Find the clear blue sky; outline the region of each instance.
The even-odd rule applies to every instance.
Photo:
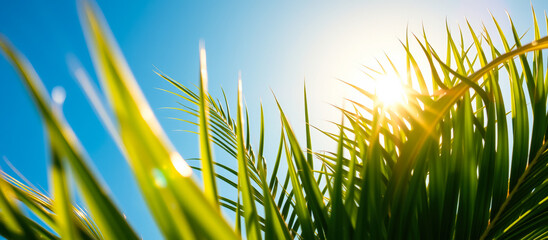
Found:
[[[171,87],[153,73],[154,66],[184,84],[196,84],[198,80],[198,43],[201,38],[206,42],[211,92],[218,97],[221,85],[234,103],[238,70],[242,71],[245,94],[252,118],[258,117],[259,99],[265,104],[267,123],[276,126],[268,130],[267,144],[276,144],[278,136],[278,116],[270,89],[274,91],[289,115],[298,133],[302,133],[302,85],[306,77],[313,126],[328,127],[327,120],[338,121],[339,117],[328,104],[340,104],[350,93],[336,78],[355,82],[361,78],[359,65],[373,63],[375,57],[382,57],[384,52],[396,58],[403,55],[398,40],[404,37],[407,24],[410,30],[419,33],[422,22],[435,45],[444,44],[445,18],[454,31],[458,23],[463,25],[465,16],[478,31],[482,21],[492,29],[488,9],[507,27],[505,10],[510,12],[520,32],[528,30],[532,23],[529,1],[494,0],[438,1],[371,1],[290,1],[254,1],[181,3],[185,1],[114,1],[98,0],[99,4],[136,78],[172,142],[185,158],[197,157],[197,136],[174,131],[181,129],[193,130],[192,126],[168,119],[179,113],[159,108],[175,105],[176,98],[158,90]],[[0,32],[7,36],[31,62],[49,90],[56,86],[64,86],[68,95],[63,109],[67,119],[86,148],[97,171],[108,185],[119,206],[139,233],[146,239],[157,239],[159,234],[148,213],[126,163],[95,115],[76,82],[71,76],[65,60],[68,53],[77,56],[96,81],[95,76],[77,15],[76,2],[72,0],[48,1],[3,1],[0,8]],[[47,174],[48,160],[43,128],[39,116],[23,86],[5,58],[0,58],[0,157],[9,159],[30,181],[49,191]],[[533,2],[540,19],[548,6],[548,2],[539,0]],[[267,154],[272,154],[274,147],[267,147]],[[313,146],[320,148],[326,144],[318,142]],[[2,160],[0,166],[11,173]]]

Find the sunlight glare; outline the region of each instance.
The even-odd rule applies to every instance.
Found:
[[[192,170],[188,164],[186,162],[179,153],[175,152],[172,152],[170,155],[171,161],[177,171],[184,177],[190,177],[192,174]]]
[[[397,105],[403,104],[405,100],[405,93],[404,88],[401,82],[397,76],[391,74],[387,74],[382,77],[376,81],[375,86],[375,93],[379,100],[381,104],[382,104],[386,107],[391,107]]]

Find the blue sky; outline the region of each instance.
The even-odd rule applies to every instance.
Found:
[[[298,133],[303,133],[302,88],[305,77],[308,90],[312,124],[324,128],[330,128],[328,120],[338,121],[340,117],[329,104],[341,104],[344,97],[352,97],[352,92],[336,79],[354,82],[363,78],[361,64],[373,64],[376,57],[382,58],[385,52],[396,59],[403,57],[403,51],[397,39],[404,39],[406,26],[413,32],[419,33],[423,23],[434,45],[443,47],[446,18],[452,30],[457,30],[457,24],[465,24],[465,16],[478,31],[483,21],[492,30],[488,8],[507,29],[505,10],[510,13],[520,32],[525,32],[533,24],[529,2],[484,0],[446,1],[340,1],[276,1],[197,2],[185,1],[97,1],[137,80],[170,139],[185,158],[197,157],[197,136],[175,130],[193,130],[192,126],[167,118],[180,117],[179,113],[161,108],[176,105],[177,98],[157,89],[162,88],[170,89],[169,85],[153,73],[155,67],[182,83],[190,86],[198,83],[198,45],[200,38],[205,41],[208,56],[209,84],[212,95],[220,97],[220,86],[224,88],[230,99],[234,103],[238,71],[242,72],[245,95],[252,119],[258,117],[259,100],[265,105],[268,128],[267,146],[277,144],[279,121],[271,90],[276,94]],[[77,15],[76,0],[47,1],[30,0],[26,1],[4,1],[0,10],[0,30],[31,62],[49,90],[56,86],[64,86],[68,95],[63,109],[67,119],[86,148],[94,166],[108,185],[119,206],[144,239],[157,239],[159,235],[145,207],[127,164],[102,126],[69,71],[65,60],[68,54],[76,55],[98,85]],[[4,58],[0,59],[0,157],[6,158],[33,183],[48,191],[48,154],[40,118],[23,86],[10,65]],[[532,1],[540,20],[548,5],[547,1]],[[321,141],[314,143],[315,148],[330,147]],[[2,159],[0,165],[5,171],[11,172]],[[272,154],[276,147],[267,147],[266,154]]]

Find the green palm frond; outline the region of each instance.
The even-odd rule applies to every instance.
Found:
[[[526,45],[510,19],[511,32],[508,36],[493,17],[497,33],[490,33],[485,26],[479,31],[468,24],[456,34],[447,27],[447,45],[443,52],[433,49],[425,32],[407,37],[401,43],[407,67],[400,70],[390,56],[386,55],[386,65],[379,61],[380,71],[368,66],[363,73],[378,82],[385,75],[394,73],[403,88],[402,102],[388,105],[373,89],[365,89],[354,83],[344,83],[371,101],[363,102],[349,99],[350,108],[334,106],[341,112],[342,122],[333,122],[339,131],[332,133],[310,125],[306,87],[304,91],[305,144],[300,143],[281,105],[276,101],[280,117],[281,132],[278,144],[267,146],[265,142],[269,126],[265,126],[264,109],[260,107],[260,130],[258,146],[251,145],[250,121],[255,120],[244,105],[240,79],[235,113],[223,92],[223,100],[216,100],[208,91],[205,49],[200,49],[200,85],[193,90],[158,71],[158,75],[172,85],[176,90],[163,90],[180,98],[180,106],[169,108],[194,118],[173,118],[197,126],[200,144],[200,157],[184,159],[167,139],[100,14],[89,2],[83,2],[80,9],[81,20],[95,67],[114,116],[100,116],[102,120],[119,127],[110,130],[131,167],[144,198],[164,238],[169,239],[241,239],[243,234],[248,239],[538,239],[548,238],[548,117],[546,105],[548,98],[548,77],[543,52],[548,46],[548,37],[543,37],[533,10],[534,40]],[[51,165],[52,195],[48,196],[3,172],[0,181],[0,235],[10,239],[137,239],[137,233],[114,204],[106,189],[90,169],[90,162],[77,137],[44,90],[43,84],[30,64],[5,38],[0,37],[0,48],[19,74],[41,114],[48,136]],[[311,128],[318,130],[336,147],[334,151],[313,152]],[[73,203],[70,184],[73,180],[89,214]],[[234,188],[235,195],[220,195],[217,185],[219,180]],[[221,214],[221,207],[234,212],[237,218],[233,227]],[[213,157],[214,144],[231,157],[220,162]],[[203,190],[192,176],[192,169],[202,172]],[[191,167],[186,161],[201,161],[201,167]],[[509,84],[509,96],[504,93],[500,83]],[[265,149],[277,150],[273,156],[266,156]],[[34,221],[26,212],[33,214],[41,223]],[[464,42],[465,35],[470,36],[471,43]],[[505,100],[512,108],[506,109]],[[237,170],[230,168],[237,163]]]

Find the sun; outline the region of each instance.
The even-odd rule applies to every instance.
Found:
[[[376,80],[375,87],[375,94],[379,103],[386,107],[392,107],[404,104],[405,100],[405,91],[401,81],[398,76],[388,75],[383,75],[382,77]]]

